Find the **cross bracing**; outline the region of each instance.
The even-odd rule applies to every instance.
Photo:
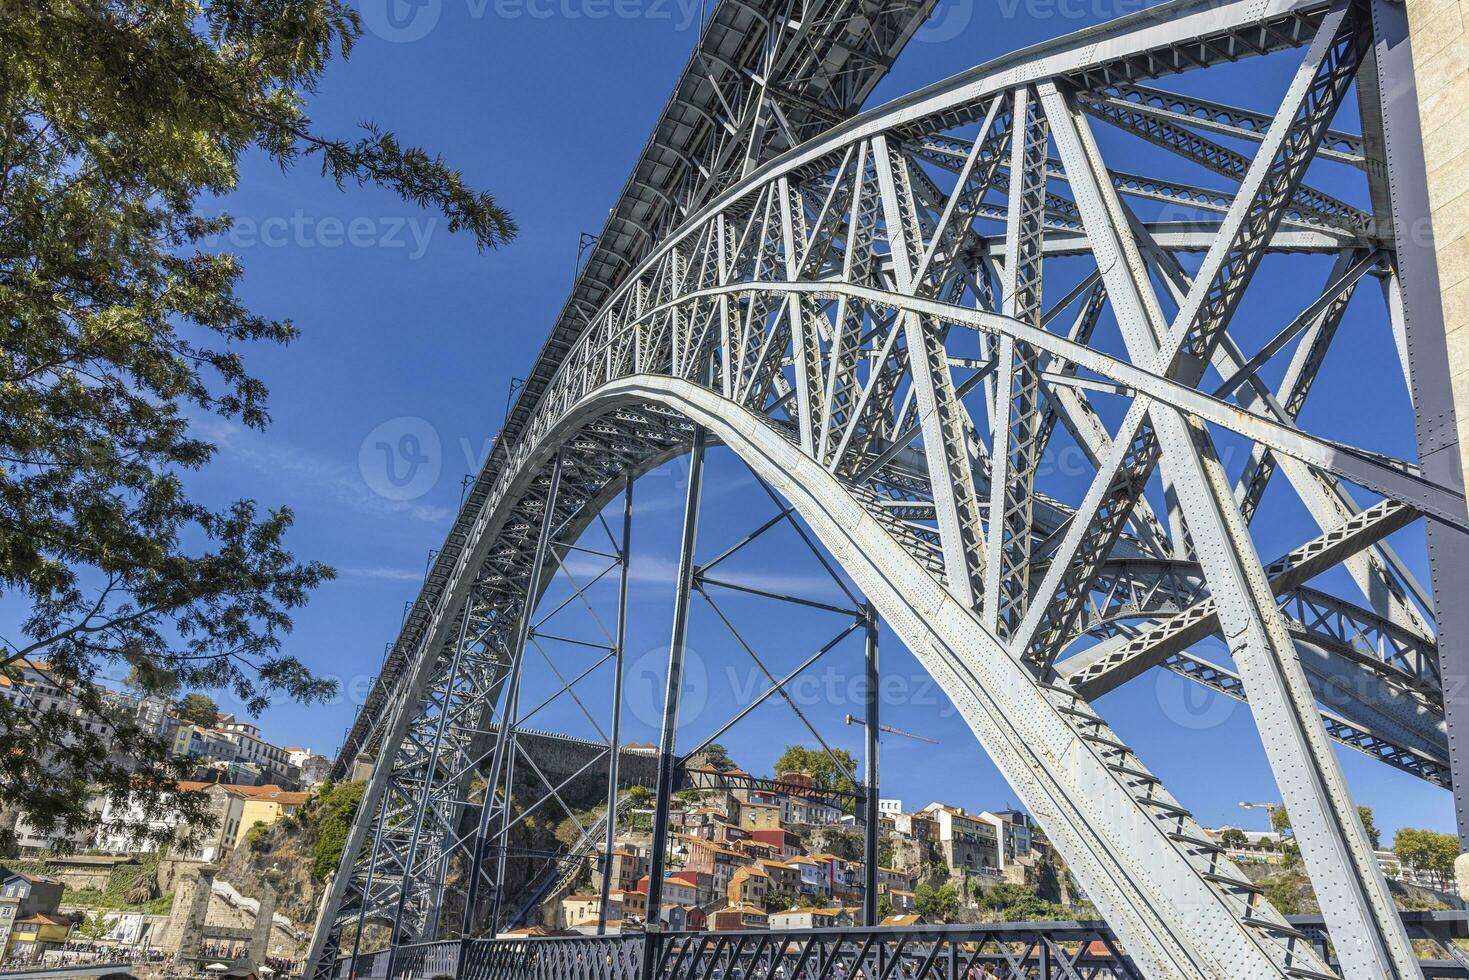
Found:
[[[1178,1],[991,62],[862,114],[852,114],[886,60],[815,69],[804,47],[842,20],[835,9],[761,11],[746,56],[788,79],[727,103],[725,125],[662,211],[620,255],[623,270],[562,324],[472,493],[339,764],[366,749],[375,766],[313,949],[324,970],[344,925],[390,921],[397,943],[475,934],[500,924],[514,767],[535,763],[516,748],[520,684],[536,603],[565,550],[632,479],[706,439],[732,450],[778,493],[948,694],[1146,976],[1324,976],[1327,963],[1240,873],[1090,702],[1157,666],[1249,704],[1348,976],[1419,975],[1335,755],[1342,744],[1441,786],[1453,782],[1449,738],[1455,710],[1436,638],[1445,617],[1400,551],[1427,524],[1435,583],[1456,568],[1469,522],[1459,481],[1414,460],[1411,436],[1386,452],[1350,444],[1314,408],[1345,322],[1403,358],[1360,387],[1423,409],[1448,397],[1413,380],[1435,322],[1403,301],[1409,243],[1397,203],[1419,193],[1403,100],[1380,95],[1403,15],[1389,0]],[[1257,58],[1289,66],[1276,103],[1247,109],[1186,94],[1188,82]],[[1309,519],[1282,548],[1256,517],[1283,494]],[[1252,287],[1279,268],[1310,268],[1321,288],[1295,275],[1283,309]],[[894,53],[927,9],[905,8],[872,36]],[[1055,445],[1074,447],[1083,472],[1058,480],[1044,464]],[[1225,637],[1229,663],[1213,663],[1189,648],[1213,634]]]

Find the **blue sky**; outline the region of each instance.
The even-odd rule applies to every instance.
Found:
[[[217,204],[240,220],[235,233],[220,245],[240,253],[248,272],[241,292],[262,314],[294,318],[303,336],[286,350],[251,350],[248,364],[270,384],[275,425],[263,436],[220,421],[206,423],[222,452],[196,485],[211,501],[244,495],[295,509],[297,553],[335,565],[340,574],[299,615],[288,647],[318,669],[343,679],[343,697],[329,706],[276,705],[261,720],[272,740],[334,752],[458,504],[462,476],[476,468],[501,420],[511,377],[526,372],[570,286],[579,232],[597,233],[695,40],[696,6],[669,0],[426,0],[411,8],[363,0],[368,30],[348,62],[335,65],[309,106],[319,131],[346,135],[367,118],[447,156],[476,187],[490,188],[521,225],[520,238],[503,251],[479,254],[467,238],[447,234],[443,220],[372,188],[334,188],[308,163],[285,175],[257,156],[246,161],[240,190]],[[1263,815],[1240,812],[1236,801],[1278,799],[1247,708],[1202,694],[1169,675],[1148,676],[1100,702],[1099,707],[1203,822],[1263,826]],[[886,737],[883,795],[921,806],[932,798],[991,810],[1018,802],[943,697],[891,635],[883,633],[883,671],[895,678],[885,721],[938,740],[938,746]],[[943,0],[933,27],[911,45],[875,97],[878,102],[1015,48],[1137,8],[1127,0]],[[685,466],[681,461],[639,483],[626,741],[654,741],[652,698],[668,637],[670,587]],[[685,717],[684,745],[711,731],[762,679],[706,606],[696,599],[692,648],[705,680],[705,706]],[[1452,826],[1449,794],[1346,752],[1343,759],[1360,801],[1376,807],[1379,826]],[[725,608],[775,674],[812,651],[836,629],[839,617],[786,612],[770,602],[730,599]],[[711,556],[771,513],[769,501],[727,453],[711,455],[711,495],[700,551]],[[860,750],[860,733],[841,724],[846,712],[861,713],[852,680],[860,676],[860,638],[834,649],[801,707],[834,744]],[[1349,371],[1323,379],[1319,402],[1339,407],[1319,424],[1331,434],[1409,456],[1413,447],[1383,443],[1404,409],[1351,405]],[[840,596],[787,530],[729,569],[811,594]],[[723,740],[745,767],[761,773],[799,732],[788,707],[771,701]],[[1284,85],[1286,67],[1253,64],[1237,73],[1240,102],[1261,101]],[[378,442],[410,448],[428,462],[405,492],[383,470]],[[1261,520],[1288,547],[1309,535],[1287,501]],[[605,664],[578,688],[601,723],[609,691]],[[590,732],[576,705],[563,702],[543,712],[544,726]],[[1392,352],[1363,318],[1355,358],[1365,365]],[[568,614],[563,629],[572,636],[595,637],[595,622]],[[579,558],[572,571],[586,577],[597,569]]]

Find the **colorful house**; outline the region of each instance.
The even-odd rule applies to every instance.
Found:
[[[709,914],[707,927],[712,931],[734,931],[766,929],[768,921],[768,915],[761,909],[744,905],[732,905]]]
[[[10,954],[11,936],[18,921],[40,914],[51,914],[56,912],[64,888],[60,881],[42,876],[23,873],[15,873],[0,877],[0,960]]]
[[[730,905],[753,905],[763,907],[766,897],[770,890],[771,880],[767,872],[759,864],[737,869],[727,886],[727,897]]]
[[[298,808],[311,798],[311,793],[287,791],[275,783],[257,787],[237,786],[231,787],[245,796],[239,821],[239,829],[233,846],[239,846],[253,827],[257,825],[270,826],[286,815],[294,814]]]
[[[72,927],[72,919],[51,913],[37,913],[14,921],[9,935],[8,956],[28,961],[37,960],[46,949],[66,942]]]

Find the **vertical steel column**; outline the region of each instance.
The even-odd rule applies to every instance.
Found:
[[[657,936],[661,929],[661,896],[668,830],[668,813],[675,774],[674,767],[679,704],[688,622],[689,602],[693,585],[695,548],[700,503],[706,432],[701,425],[694,430],[690,456],[690,466],[676,587],[675,602],[660,744],[655,808],[650,857],[646,942],[642,968],[644,978],[652,978],[655,967]]]
[[[377,860],[380,853],[383,831],[386,823],[385,812],[380,812],[374,831],[373,848],[369,860],[367,877],[364,883],[351,956],[351,970],[355,972],[356,963],[361,951],[362,932],[367,905],[376,871]],[[336,872],[351,874],[353,868],[349,866]]]
[[[495,790],[501,775],[507,768],[507,747],[513,740],[524,649],[529,636],[538,587],[543,574],[544,561],[555,522],[555,509],[562,472],[562,456],[558,453],[554,460],[535,552],[525,590],[507,682],[505,709],[502,713],[489,780],[486,787],[465,909],[465,936],[470,932],[478,896]],[[498,930],[500,909],[503,893],[505,842],[501,839],[497,854],[497,874],[489,921],[491,938]],[[511,802],[512,782],[506,778],[501,833],[504,837]],[[513,753],[509,759],[509,771],[513,773]]]
[[[878,621],[877,613],[870,603],[865,602],[862,607],[866,630],[865,659],[865,724],[866,744],[864,777],[865,811],[863,925],[870,928],[877,925],[878,840],[879,796],[879,756]]]
[[[1432,215],[1406,4],[1373,0],[1371,6],[1382,145],[1394,232],[1395,267],[1401,303],[1390,305],[1390,314],[1401,321],[1401,334],[1405,337],[1422,475],[1446,487],[1462,488],[1464,479],[1453,380],[1434,238],[1429,223]],[[1469,535],[1429,516],[1425,523],[1435,605],[1434,610],[1455,810],[1461,852],[1469,852],[1469,700],[1464,689],[1469,676],[1469,605],[1459,600],[1469,588]]]
[[[399,930],[406,908],[407,898],[428,805],[421,803],[416,812],[409,846],[402,871],[403,877],[399,886],[389,945],[387,976],[393,978],[401,936]],[[474,593],[472,589],[465,601],[460,624],[449,669],[448,690],[452,688],[459,671],[463,652],[468,636],[468,628],[474,603]],[[429,781],[433,779],[438,767],[439,756],[450,713],[449,700],[447,694],[441,708],[427,769]],[[417,942],[431,941],[435,936],[425,934],[414,937]],[[359,920],[359,937],[362,924]]]
[[[516,730],[518,725],[520,678],[519,673],[514,679],[509,696],[507,716],[509,720],[508,731],[502,730],[502,737],[507,743],[502,774],[504,792],[499,813],[499,828],[495,835],[497,846],[494,856],[495,868],[494,876],[495,888],[491,905],[489,922],[491,936],[498,934],[501,918],[507,860],[508,836],[513,808],[513,790],[517,765],[517,745]]]
[[[606,923],[617,821],[621,710],[625,652],[634,476],[630,468],[626,473],[621,550],[621,567],[619,571],[619,592],[611,724],[606,817],[606,845],[604,853],[596,935],[605,935]]]

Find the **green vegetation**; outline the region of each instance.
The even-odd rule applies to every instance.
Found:
[[[267,851],[269,844],[268,836],[270,831],[270,826],[264,823],[257,822],[250,827],[245,836],[244,842],[251,852],[258,854]]]
[[[784,911],[795,906],[796,896],[786,890],[772,888],[767,892],[764,903],[765,911],[772,912]]]
[[[1376,827],[1372,808],[1368,806],[1358,805],[1357,810],[1372,847],[1377,850],[1381,847],[1380,832]],[[1271,815],[1272,829],[1281,834],[1294,833],[1288,813],[1283,806],[1273,811]]]
[[[90,915],[83,915],[81,919],[75,926],[75,934],[81,938],[94,942],[102,940],[111,930],[103,912],[97,911]]]
[[[216,701],[206,694],[198,692],[189,692],[177,704],[177,711],[180,719],[202,727],[214,727],[218,722],[219,709]]]
[[[823,749],[819,747],[814,749],[799,745],[788,745],[775,764],[775,775],[787,771],[810,772],[819,788],[850,793],[857,790],[853,780],[843,773],[842,768],[856,776],[860,771],[854,758],[848,751],[838,748],[832,751],[841,766]]]
[[[945,923],[953,921],[957,915],[959,907],[959,897],[953,885],[947,882],[936,889],[925,883],[919,885],[915,891],[915,906],[917,913],[930,923]]]
[[[1441,911],[1448,910],[1449,906],[1441,902],[1411,896],[1394,894],[1393,898],[1396,906],[1400,911]]]
[[[1397,831],[1394,843],[1394,851],[1398,859],[1404,866],[1433,877],[1441,889],[1453,877],[1455,861],[1458,855],[1458,841],[1455,836],[1424,829],[1402,828]]]
[[[1246,834],[1241,829],[1231,827],[1224,830],[1219,837],[1220,843],[1227,847],[1237,848],[1248,846],[1249,840]]]
[[[362,782],[325,783],[313,805],[317,820],[317,839],[312,862],[312,876],[318,880],[324,881],[336,870],[357,809],[361,802],[366,784]]]
[[[145,910],[157,895],[156,878],[160,859],[158,855],[144,856],[138,863],[119,864],[112,869],[105,889],[92,887],[80,889],[64,886],[61,902],[101,909],[135,911]],[[48,874],[48,869],[43,861],[9,861],[5,864],[12,870],[35,874]]]
[[[1313,894],[1309,880],[1303,872],[1293,871],[1270,876],[1257,883],[1263,890],[1265,896],[1278,911],[1285,915],[1299,914],[1306,910],[1306,904]]]
[[[729,755],[726,747],[718,743],[711,743],[702,751],[710,767],[721,772],[727,772],[737,767]]]
[[[300,334],[294,323],[257,314],[237,291],[244,272],[238,256],[217,246],[234,224],[219,203],[239,186],[244,157],[259,175],[309,159],[335,184],[371,184],[446,215],[448,230],[469,232],[483,249],[498,247],[517,233],[509,216],[439,156],[408,145],[369,122],[352,139],[320,134],[304,110],[331,61],[349,53],[362,28],[349,0],[90,0],[8,3],[0,20],[0,263],[0,459],[0,584],[17,628],[0,641],[0,672],[15,682],[21,660],[46,661],[55,684],[78,703],[36,711],[0,698],[0,807],[24,815],[40,835],[60,839],[95,831],[100,818],[88,805],[94,784],[136,805],[138,835],[166,845],[174,830],[150,824],[166,812],[195,827],[209,823],[208,800],[176,789],[190,768],[146,722],[108,708],[91,680],[116,670],[150,691],[227,690],[253,716],[280,696],[311,703],[331,697],[336,686],[281,649],[295,612],[333,571],[291,553],[289,509],[190,496],[218,448],[206,436],[234,425],[261,430],[270,423],[267,387],[245,367],[251,348],[283,346]]]
[[[1041,899],[1034,888],[1010,883],[999,883],[985,890],[979,897],[979,904],[981,908],[989,911],[1003,921],[1038,921],[1068,919],[1074,915],[1067,906]]]
[[[147,914],[164,915],[170,912],[175,897],[173,892],[168,892],[153,899],[143,905],[141,910]]]

